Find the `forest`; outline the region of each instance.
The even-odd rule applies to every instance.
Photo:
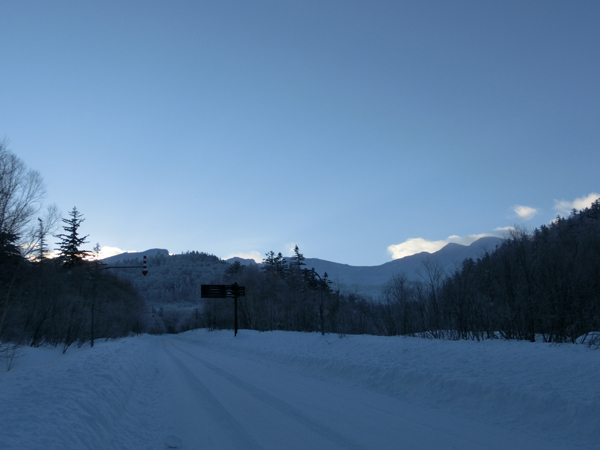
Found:
[[[52,206],[43,211],[42,204],[45,193],[43,182],[38,172],[28,169],[23,162],[6,148],[6,144],[0,142],[0,357],[12,358],[19,345],[46,345],[61,346],[64,353],[72,345],[94,344],[95,339],[120,337],[144,331],[145,302],[129,282],[107,272],[97,259],[98,245],[94,251],[82,250],[88,236],[80,236],[80,226],[85,219],[76,208],[69,212],[69,217],[59,219],[56,207]],[[51,258],[51,238],[57,238],[57,257]],[[64,233],[53,234],[60,219]]]
[[[387,282],[379,298],[371,298],[333,288],[328,276],[306,267],[305,258],[296,245],[292,258],[268,251],[261,265],[230,264],[213,255],[194,251],[179,255],[150,257],[148,277],[141,277],[139,270],[125,268],[140,262],[130,259],[109,267],[98,259],[99,245],[92,251],[82,250],[88,236],[80,236],[79,228],[85,219],[75,207],[66,218],[59,218],[55,206],[42,211],[42,201],[45,191],[40,175],[27,167],[0,142],[0,355],[19,345],[60,345],[65,352],[70,346],[139,333],[176,333],[195,328],[234,329],[233,301],[229,299],[202,299],[200,293],[201,284],[238,284],[245,287],[246,295],[239,300],[239,328],[263,331],[280,330],[304,332],[334,333],[342,337],[349,334],[401,335],[449,339],[510,339],[558,343],[575,342],[583,336],[597,337],[600,329],[600,198],[587,208],[557,219],[532,231],[513,228],[501,245],[477,258],[464,260],[449,274],[433,261],[425,261],[417,281],[399,273]],[[50,238],[58,239],[57,257],[51,257]],[[586,342],[600,346],[600,341],[589,338]],[[53,234],[61,221],[63,233]]]
[[[420,280],[411,281],[403,274],[396,275],[386,284],[381,299],[371,299],[332,290],[326,274],[321,278],[313,270],[303,267],[304,257],[296,247],[296,256],[288,260],[271,252],[264,259],[262,269],[233,265],[227,271],[225,280],[247,286],[247,295],[241,302],[240,327],[266,331],[276,329],[297,331],[348,334],[404,335],[451,339],[509,339],[566,343],[600,330],[600,198],[588,208],[579,211],[573,210],[568,218],[557,217],[550,225],[543,225],[531,232],[514,228],[500,246],[476,259],[466,259],[451,273],[446,273],[433,262],[424,261]],[[205,327],[232,328],[231,304],[210,299],[205,305]],[[597,334],[592,334],[589,343],[599,345]]]

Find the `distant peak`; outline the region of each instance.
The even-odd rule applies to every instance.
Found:
[[[440,250],[445,249],[451,249],[461,247],[465,247],[465,245],[456,243],[450,242],[440,249]],[[433,253],[435,253],[434,251]]]
[[[502,242],[504,239],[499,237],[491,236],[485,236],[475,241],[468,246],[494,246]]]
[[[114,263],[120,261],[128,259],[140,259],[144,257],[144,256],[148,257],[163,256],[169,256],[169,253],[167,249],[154,248],[141,252],[127,252],[121,253],[117,255],[111,256],[103,259],[104,262]]]

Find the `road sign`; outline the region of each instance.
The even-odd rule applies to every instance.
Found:
[[[240,286],[236,283],[232,285],[201,285],[201,298],[232,298],[245,296],[245,286]]]
[[[234,298],[235,301],[234,306],[234,336],[237,336],[238,326],[238,316],[237,312],[238,306],[238,297],[245,296],[245,287],[235,283],[232,285],[201,285],[201,298]]]
[[[201,285],[201,298],[227,298],[227,285]]]
[[[240,286],[236,283],[233,285],[228,285],[226,286],[227,292],[227,297],[232,298],[245,296],[245,288],[244,286]]]

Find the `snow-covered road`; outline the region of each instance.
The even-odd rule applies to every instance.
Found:
[[[190,444],[190,448],[249,449],[332,449],[457,449],[541,449],[560,448],[546,441],[540,442],[528,436],[510,434],[507,429],[487,425],[429,408],[422,408],[342,382],[305,376],[283,365],[256,359],[242,359],[183,341],[172,339],[164,347],[166,355],[173,362],[169,377],[179,383],[171,383],[173,390],[168,397],[173,400],[170,424],[174,433]],[[184,404],[186,421],[176,411]]]
[[[531,375],[526,367],[507,368],[505,373],[514,373],[499,390],[507,395],[492,394],[496,379],[485,380],[487,363],[481,354],[506,365],[510,352],[518,363],[524,348],[530,355],[532,367],[539,366],[539,357],[564,360],[587,390],[589,380],[578,370],[598,369],[599,353],[581,347],[522,346],[518,343],[474,343],[360,336],[344,337],[294,333],[257,333],[243,330],[235,340],[230,332],[209,333],[202,330],[175,336],[145,336],[104,343],[93,348],[72,349],[65,355],[58,355],[55,349],[31,349],[11,372],[0,373],[0,449],[165,449],[168,443],[184,449],[490,449],[536,449],[597,448],[593,428],[600,424],[596,411],[600,389],[589,391],[589,406],[578,389],[555,390],[547,397],[548,385],[559,384],[562,376],[539,374],[540,396],[526,386]],[[561,405],[560,399],[570,408],[545,417],[542,411],[528,421],[509,419],[517,408],[523,409],[521,398]],[[434,402],[424,393],[428,388],[435,392],[445,385],[448,392],[443,401]],[[577,424],[579,414],[590,413],[587,425]],[[561,429],[548,430],[548,425],[558,422],[565,423]],[[496,404],[466,407],[477,401]],[[453,359],[456,363],[452,373],[447,364]],[[426,382],[417,380],[421,372]],[[563,373],[560,364],[555,373]]]

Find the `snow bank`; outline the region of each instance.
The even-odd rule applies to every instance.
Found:
[[[600,352],[583,345],[550,345],[541,343],[494,341],[481,342],[429,340],[417,338],[327,335],[284,332],[255,332],[242,329],[234,339],[232,331],[211,332],[198,330],[174,336],[143,336],[110,342],[100,342],[93,348],[71,349],[63,356],[58,349],[27,349],[10,372],[0,372],[0,449],[148,449],[165,448],[165,437],[173,433],[164,425],[165,417],[163,391],[166,383],[174,384],[171,367],[164,367],[170,359],[158,356],[170,340],[179,340],[192,345],[238,357],[242,366],[247,359],[281,365],[309,376],[347,383],[395,397],[416,405],[429,406],[490,423],[501,423],[512,429],[573,443],[572,448],[597,448],[600,441]]]
[[[600,352],[581,345],[558,345],[513,341],[490,340],[481,342],[433,340],[405,337],[349,336],[343,338],[333,335],[281,332],[258,332],[242,330],[235,339],[229,331],[213,332],[199,331],[187,333],[180,338],[250,357],[268,358],[294,367],[312,375],[338,378],[409,401],[439,407],[451,408],[463,414],[480,416],[497,423],[506,423],[519,429],[535,428],[550,437],[555,435],[561,437],[578,436],[584,442],[600,442]]]
[[[0,374],[0,449],[37,449],[130,448],[145,448],[139,445],[155,437],[147,436],[137,428],[148,419],[150,400],[138,400],[139,395],[148,389],[150,380],[147,373],[152,364],[151,340],[132,338],[114,342],[99,343],[93,348],[71,349],[63,356],[59,348],[24,348],[24,353],[11,371]]]

